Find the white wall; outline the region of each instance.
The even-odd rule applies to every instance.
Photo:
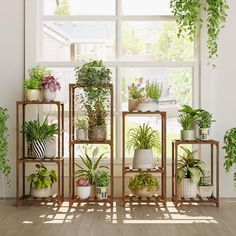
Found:
[[[236,64],[234,54],[236,38],[236,29],[235,25],[236,19],[236,2],[233,0],[228,0],[230,7],[228,21],[225,29],[222,30],[219,42],[219,57],[216,70],[211,70],[207,65],[207,51],[205,46],[206,38],[205,34],[202,35],[201,42],[201,60],[202,64],[201,69],[201,92],[200,94],[202,107],[210,110],[214,115],[217,121],[212,134],[214,138],[220,140],[222,148],[223,142],[223,136],[226,130],[232,127],[236,126],[236,106],[233,104],[236,97],[234,90],[236,86],[235,72]],[[0,69],[1,73],[0,78],[0,105],[8,108],[11,117],[8,124],[10,134],[9,141],[9,150],[8,157],[10,160],[12,168],[12,183],[11,188],[7,188],[7,196],[15,197],[15,101],[23,99],[24,43],[24,31],[23,18],[24,14],[23,7],[23,0],[5,1],[1,0],[0,17]],[[236,197],[236,191],[233,186],[232,175],[226,175],[224,171],[223,164],[224,152],[221,151],[220,160],[221,158],[220,171],[221,188],[220,195],[223,197]],[[0,183],[0,196],[2,196],[1,181]],[[167,185],[170,185],[169,180]]]
[[[0,106],[6,107],[8,109],[10,117],[8,124],[10,137],[9,138],[9,148],[8,157],[10,161],[12,169],[11,184],[11,188],[6,187],[7,196],[15,196],[15,151],[16,147],[15,136],[15,100],[22,100],[23,96],[23,89],[24,67],[24,24],[23,19],[24,13],[23,4],[23,0],[17,0],[7,1],[1,0],[0,17]],[[2,194],[2,180],[0,183],[0,197]]]

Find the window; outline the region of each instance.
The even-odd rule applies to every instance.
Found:
[[[34,0],[26,2],[26,71],[34,65],[39,64],[49,67],[60,80],[62,87],[59,97],[65,104],[65,109],[68,111],[68,84],[74,82],[74,67],[89,59],[102,59],[113,72],[113,81],[115,89],[115,106],[116,148],[116,158],[121,158],[121,112],[127,109],[127,102],[128,96],[127,85],[141,79],[145,82],[146,80],[159,81],[163,87],[163,94],[160,104],[161,109],[166,110],[168,115],[167,130],[167,153],[170,158],[170,140],[179,137],[180,126],[177,121],[178,109],[181,104],[189,104],[198,105],[198,48],[196,43],[192,43],[185,39],[179,39],[176,35],[176,26],[175,19],[169,8],[169,0],[67,0]],[[144,119],[129,120],[129,127],[133,127],[137,123],[142,123]],[[159,124],[159,119],[147,119],[151,125]],[[68,124],[68,112],[67,111],[65,125]],[[66,146],[66,157],[68,154],[68,146]],[[64,144],[68,145],[67,139]]]

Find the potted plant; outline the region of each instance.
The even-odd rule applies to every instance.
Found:
[[[76,117],[74,121],[74,126],[76,130],[76,138],[79,140],[87,140],[88,138],[88,117],[86,116],[79,116],[81,117]]]
[[[51,71],[47,69],[44,67],[38,65],[38,66],[33,67],[28,71],[29,75],[29,77],[28,79],[24,81],[25,95],[27,100],[30,101],[35,101],[40,100],[40,96],[41,82],[44,77],[47,76],[51,75]]]
[[[31,174],[28,178],[28,182],[30,183],[30,194],[32,197],[41,198],[45,198],[50,196],[51,194],[51,192],[52,184],[57,181],[57,176],[55,170],[51,170],[50,173],[43,163],[38,163],[35,165],[36,169],[35,173]]]
[[[154,130],[147,124],[143,123],[143,124],[129,130],[128,135],[129,139],[127,142],[127,147],[130,151],[132,147],[133,148],[135,149],[134,153],[133,164],[133,168],[143,169],[154,168],[155,164],[153,156],[153,149],[160,150],[160,140],[158,132]]]
[[[151,197],[157,194],[157,190],[158,191],[160,186],[158,181],[156,177],[148,173],[141,172],[129,180],[128,187],[133,194],[138,196],[141,197]]]
[[[224,145],[223,149],[224,149],[226,153],[224,165],[225,170],[228,174],[232,168],[235,170],[236,158],[236,128],[231,128],[230,130],[226,131],[224,138]],[[236,183],[236,172],[234,172],[234,180]],[[236,187],[236,184],[235,185]]]
[[[51,139],[53,143],[54,136],[58,131],[58,125],[56,124],[49,124],[47,116],[45,119],[41,125],[41,123],[38,116],[37,120],[24,122],[23,126],[22,127],[22,132],[25,134],[26,140],[29,146],[32,147],[32,151],[34,156],[41,159],[45,157],[46,147],[47,142],[45,141],[50,141]],[[55,141],[52,145],[55,147]],[[52,148],[55,150],[57,148]],[[50,143],[47,144],[50,145]]]
[[[92,153],[93,154],[89,155],[89,150],[90,149],[86,148],[85,149],[84,155],[80,155],[79,158],[81,159],[82,163],[83,164],[77,163],[74,164],[78,167],[74,174],[75,178],[79,178],[84,177],[88,179],[91,185],[91,190],[90,197],[94,197],[95,193],[95,191],[94,178],[96,171],[102,168],[107,168],[107,167],[99,165],[102,158],[104,157],[105,153],[102,153],[102,154],[98,156],[98,152],[99,150],[97,146],[96,148],[91,151]]]
[[[10,180],[9,178],[11,170],[11,168],[9,164],[9,160],[6,158],[8,149],[8,139],[7,141],[8,135],[8,131],[7,124],[6,124],[9,117],[8,113],[6,108],[0,107],[0,170],[5,176],[7,180],[7,183],[10,184]]]
[[[56,91],[61,89],[61,87],[59,81],[53,76],[46,76],[42,79],[41,84],[41,88],[43,89],[44,95],[44,99],[48,101],[54,101],[56,98]]]
[[[196,197],[197,191],[197,184],[199,183],[200,179],[204,174],[204,162],[194,157],[196,156],[197,150],[193,151],[191,151],[188,149],[181,146],[181,148],[184,152],[179,161],[178,159],[177,174],[178,182],[181,183],[182,181],[182,193],[183,197],[187,198]]]
[[[150,104],[151,100],[144,92],[140,98],[139,97],[137,109],[138,110],[143,112],[150,111],[152,110],[152,106]]]
[[[215,122],[216,121],[212,119],[212,114],[207,111],[203,110],[199,113],[198,118],[198,123],[200,130],[200,139],[203,140],[208,140],[209,134],[209,130],[213,122]]]
[[[213,193],[212,177],[209,173],[208,171],[204,171],[204,174],[201,178],[200,176],[200,180],[198,184],[198,192],[201,197],[211,197]]]
[[[91,184],[88,178],[86,177],[80,177],[76,182],[77,196],[81,199],[85,199],[89,198],[91,191]]]
[[[109,172],[104,170],[98,170],[95,174],[94,178],[94,182],[96,186],[96,194],[98,199],[107,199],[108,195],[108,187],[110,180]]]
[[[197,123],[197,119],[196,117],[191,115],[187,113],[183,113],[179,115],[178,120],[178,121],[182,127],[181,134],[181,140],[192,141],[190,140],[195,140],[194,129],[194,128]]]
[[[159,100],[162,94],[162,84],[160,84],[157,82],[151,82],[147,81],[146,83],[146,87],[145,87],[147,98],[148,96],[151,100],[152,109],[150,110],[158,110],[158,108]]]
[[[128,95],[129,93],[128,100],[128,110],[131,111],[137,110],[138,105],[139,101],[139,100],[142,96],[143,90],[144,89],[140,87],[140,84],[134,84],[134,83],[128,86]]]

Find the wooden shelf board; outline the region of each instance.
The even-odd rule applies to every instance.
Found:
[[[164,168],[162,167],[157,167],[150,169],[136,169],[128,167],[125,167],[125,173],[137,173],[141,172],[156,173],[160,173],[164,174]]]
[[[153,196],[149,198],[144,198],[144,197],[142,198],[135,195],[125,195],[124,199],[125,203],[129,203],[127,202],[134,203],[155,203],[159,202],[160,203],[164,203],[164,197],[162,196]]]
[[[198,195],[194,198],[187,198],[187,199],[182,197],[177,199],[177,203],[179,204],[180,203],[214,203],[216,204],[218,202],[216,197],[215,196],[207,197],[202,197]],[[176,197],[174,196],[173,195],[172,200],[175,202]]]
[[[174,140],[172,141],[178,145],[185,144],[217,144],[218,142],[219,141],[213,140],[194,140],[190,141],[178,140]]]
[[[46,162],[50,163],[55,162],[59,162],[65,159],[63,158],[65,157],[60,157],[62,158],[45,158],[41,159],[31,158],[21,158],[17,160],[19,164],[20,163],[25,163],[23,162],[27,163],[25,162],[30,163],[36,163],[40,162],[44,163]]]
[[[164,111],[160,111],[156,110],[158,111],[144,111],[146,112],[138,111],[131,111],[133,112],[128,111],[124,111],[122,112],[124,116],[131,115],[166,115],[166,112]]]
[[[24,100],[26,101],[19,101],[15,102],[19,105],[22,104],[20,105],[25,105],[30,104],[28,105],[33,104],[43,105],[46,104],[53,104],[57,105],[64,104],[60,101],[30,101]]]
[[[112,197],[110,196],[109,195],[107,199],[99,199],[95,197],[95,198],[82,199],[78,198],[80,197],[74,196],[72,200],[72,203],[86,203],[90,204],[94,203],[92,204],[101,203],[107,203],[112,204]]]
[[[71,143],[72,145],[79,144],[106,144],[111,145],[112,143],[112,141],[110,140],[102,141],[98,141],[84,140],[72,140]]]

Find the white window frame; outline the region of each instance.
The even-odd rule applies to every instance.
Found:
[[[199,77],[200,73],[200,49],[199,40],[195,40],[194,45],[194,61],[178,62],[169,62],[147,61],[138,62],[126,61],[121,61],[121,21],[171,21],[175,20],[175,17],[171,15],[166,16],[155,16],[131,15],[133,16],[122,15],[121,8],[121,0],[116,0],[116,15],[107,15],[103,16],[97,15],[75,16],[53,16],[43,15],[43,5],[42,7],[43,0],[25,0],[25,74],[27,75],[28,69],[38,64],[48,67],[75,67],[81,64],[78,62],[56,62],[42,61],[38,60],[41,42],[39,41],[43,26],[43,21],[111,21],[115,22],[116,34],[115,41],[116,49],[116,60],[104,62],[106,66],[113,67],[115,68],[116,78],[115,94],[119,94],[121,90],[120,69],[122,67],[151,67],[149,68],[157,67],[180,68],[184,68],[188,67],[192,69],[192,96],[193,106],[199,106],[200,98],[200,81]],[[120,162],[122,154],[120,148],[122,145],[120,136],[122,121],[121,117],[122,113],[121,106],[121,96],[116,96],[114,100],[115,101],[116,111],[114,114],[116,117],[116,152],[115,154],[117,162]]]

